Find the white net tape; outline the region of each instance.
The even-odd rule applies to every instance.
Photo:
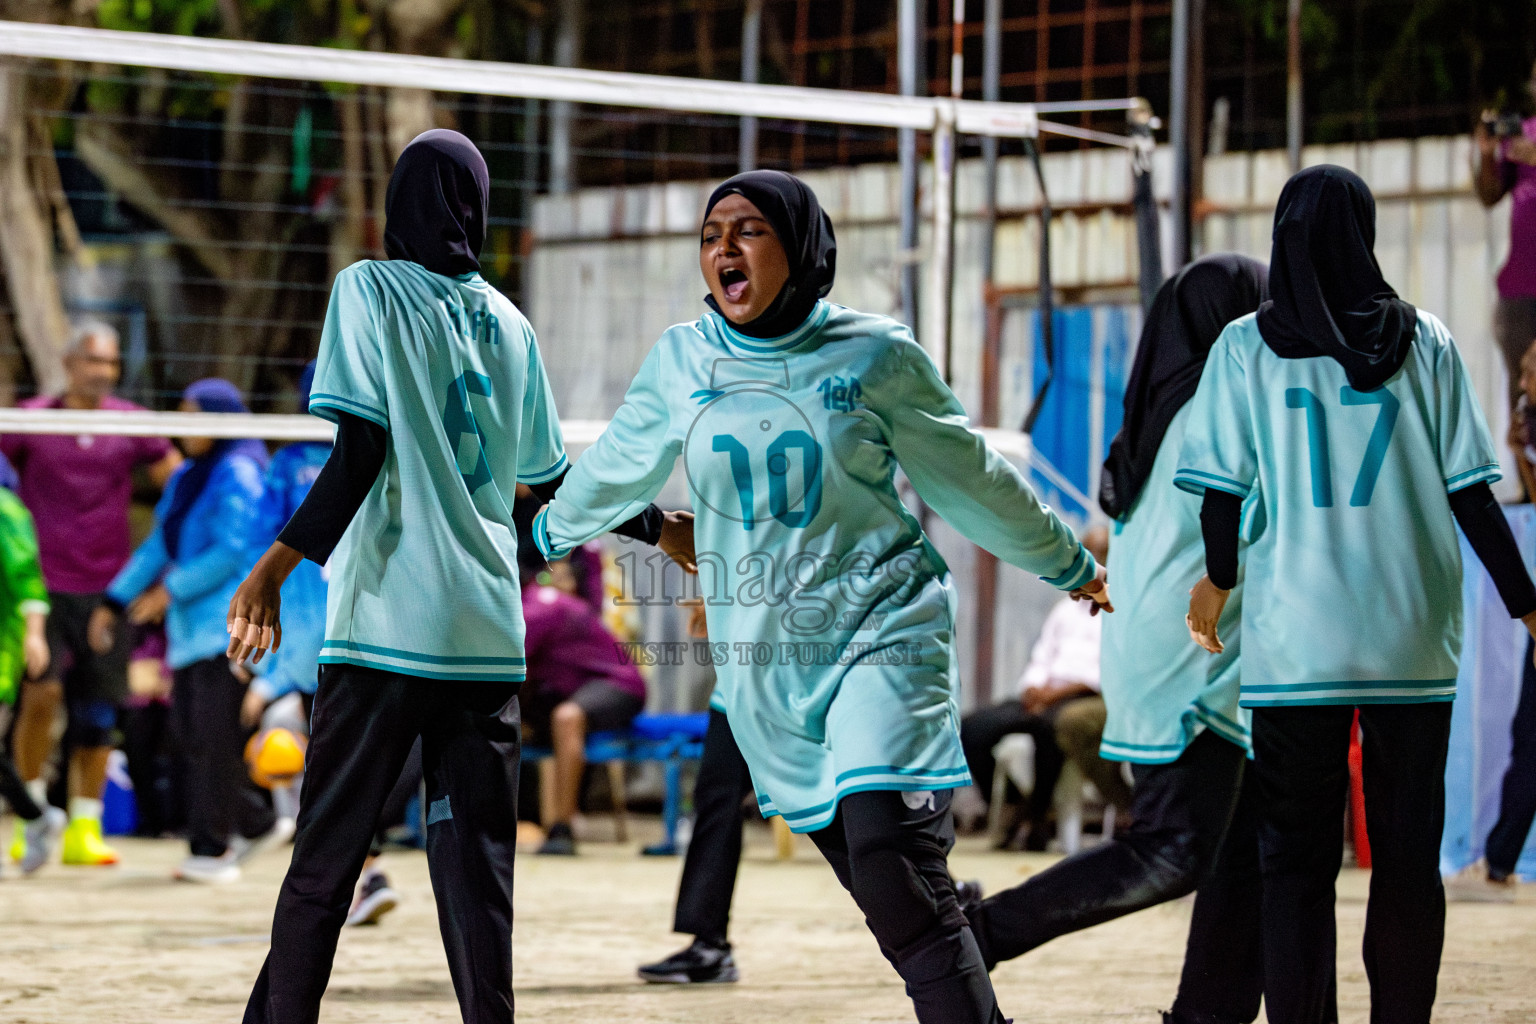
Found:
[[[99,435],[177,437],[254,438],[280,442],[331,441],[335,430],[329,422],[310,415],[89,411],[54,409],[0,409],[0,434]],[[1026,435],[1009,430],[987,428],[979,431],[993,447],[1013,461],[1031,466],[1085,508],[1092,508],[1092,501],[1046,460],[1038,456]],[[596,442],[608,423],[600,420],[563,420],[561,425],[565,443],[574,453]]]

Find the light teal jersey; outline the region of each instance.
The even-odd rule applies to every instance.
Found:
[[[770,342],[741,336],[716,314],[669,329],[652,350],[602,438],[580,458],[533,529],[544,553],[556,556],[632,516],[656,495],[681,457],[695,501],[695,539],[710,636],[718,652],[718,694],[753,776],[762,810],[804,833],[827,826],[842,796],[862,790],[937,790],[965,785],[970,779],[959,742],[954,650],[955,596],[947,566],[896,494],[895,471],[903,468],[919,496],[960,531],[997,555],[1069,591],[1091,579],[1097,567],[1066,526],[1040,503],[1018,471],[971,430],[962,408],[903,324],[822,302],[798,331]]]
[[[1199,498],[1175,487],[1174,475],[1191,409],[1187,402],[1167,428],[1148,478],[1130,511],[1115,524],[1109,563],[1116,612],[1105,617],[1101,653],[1101,687],[1108,713],[1100,750],[1104,758],[1158,765],[1176,760],[1192,740],[1206,728],[1246,750],[1250,747],[1250,714],[1239,706],[1239,659],[1242,582],[1234,588],[1218,627],[1225,650],[1213,656],[1194,644],[1185,622],[1190,590],[1206,571]],[[1257,506],[1250,498],[1245,513]]]
[[[1364,393],[1350,387],[1341,366],[1332,358],[1281,359],[1266,346],[1252,314],[1228,325],[1212,350],[1193,405],[1176,476],[1177,485],[1198,494],[1210,487],[1246,496],[1257,486],[1262,531],[1247,553],[1243,615],[1242,700],[1245,706],[1427,702],[1453,699],[1462,639],[1461,557],[1447,493],[1499,478],[1496,450],[1452,339],[1439,320],[1420,310],[1415,338],[1402,368],[1379,389]]]
[[[389,441],[383,470],[333,555],[322,664],[347,663],[439,679],[520,680],[524,678],[523,627],[512,508],[516,482],[538,483],[555,477],[566,465],[558,419],[532,329],[514,305],[476,274],[445,278],[408,261],[361,262],[346,269],[336,279],[323,331],[310,410],[333,421],[343,411],[385,426]]]

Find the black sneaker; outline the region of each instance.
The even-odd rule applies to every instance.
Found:
[[[574,856],[577,852],[573,833],[569,824],[565,823],[558,823],[551,826],[544,841],[536,852],[537,855]]]
[[[714,943],[696,938],[690,946],[661,961],[639,967],[638,974],[644,980],[651,983],[678,984],[699,984],[732,983],[739,981],[739,973],[728,942]]]
[[[381,872],[374,872],[367,877],[361,886],[345,921],[345,926],[352,927],[377,924],[379,920],[399,905],[399,895],[390,886],[386,876]]]

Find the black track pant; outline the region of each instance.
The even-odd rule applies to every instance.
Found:
[[[750,774],[724,713],[711,708],[696,787],[694,791],[695,825],[685,858],[674,919],[674,931],[718,943],[727,939],[729,917],[742,849],[742,800],[753,791]]]
[[[1261,896],[1253,786],[1244,782],[1244,750],[1208,731],[1201,733],[1175,762],[1165,765],[1136,765],[1131,828],[1112,839],[1064,860],[1017,887],[996,894],[971,911],[971,923],[988,967],[1021,955],[1061,935],[1100,924],[1199,889],[1190,930],[1182,979],[1172,1018],[1182,1024],[1246,1024],[1257,1017],[1263,985],[1259,912]]]
[[[1487,838],[1485,852],[1490,871],[1505,876],[1513,874],[1536,817],[1536,667],[1532,661],[1534,642],[1526,648],[1520,696],[1511,727],[1512,743],[1510,761],[1502,782],[1499,818]]]
[[[1303,706],[1254,709],[1253,730],[1260,800],[1259,836],[1264,887],[1263,910],[1266,1010],[1271,1024],[1332,1024],[1336,980],[1335,880],[1341,866],[1350,736],[1355,708],[1348,706]],[[1445,899],[1439,871],[1439,852],[1444,820],[1444,778],[1451,717],[1451,703],[1361,705],[1364,801],[1373,862],[1362,952],[1371,989],[1371,1024],[1429,1024],[1444,936]]]
[[[219,655],[173,671],[173,706],[178,734],[186,759],[187,832],[192,855],[219,857],[226,852],[228,840],[237,833],[247,839],[259,836],[272,828],[276,817],[265,795],[251,781],[243,754],[245,742],[251,731],[240,722],[240,711],[246,689],[232,674],[226,656]]]
[[[955,839],[950,809],[952,790],[918,793],[867,791],[844,796],[829,827],[809,834],[860,908],[882,951],[906,984],[920,1024],[1004,1024],[976,941],[957,902],[946,859]]]
[[[511,937],[520,723],[516,683],[439,681],[350,665],[323,665],[315,698],[298,827],[291,864],[278,898],[270,951],[245,1010],[245,1024],[308,1024],[317,1020],[341,928],[382,809],[416,739],[420,735],[429,801],[427,855],[449,967],[465,1024],[504,1024],[513,1020]]]

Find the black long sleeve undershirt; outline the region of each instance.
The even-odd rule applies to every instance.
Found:
[[[327,562],[383,468],[387,450],[387,433],[383,427],[362,417],[342,413],[337,415],[337,431],[333,449],[307,495],[278,536],[279,541],[321,565]]]
[[[329,558],[384,467],[388,438],[384,428],[362,417],[341,413],[337,419],[337,432],[333,450],[303,502],[280,533],[277,539],[322,566]],[[654,545],[659,539],[665,514],[652,504],[635,517],[615,528],[612,532]],[[530,488],[543,503],[551,499],[565,475]]]
[[[1536,586],[1526,570],[1509,525],[1488,484],[1480,483],[1449,494],[1451,510],[1474,551],[1489,573],[1510,615],[1520,619],[1536,610]],[[1229,590],[1237,583],[1237,572],[1241,499],[1234,495],[1207,488],[1201,511],[1202,533],[1205,545],[1207,573],[1214,585]]]
[[[1208,487],[1201,508],[1201,525],[1205,548],[1207,575],[1215,586],[1223,590],[1231,590],[1236,586],[1239,566],[1238,557],[1242,499],[1236,495]]]
[[[1508,611],[1513,618],[1521,618],[1536,610],[1536,587],[1526,569],[1507,520],[1488,483],[1480,483],[1449,494],[1451,509],[1474,551],[1489,573]]]

